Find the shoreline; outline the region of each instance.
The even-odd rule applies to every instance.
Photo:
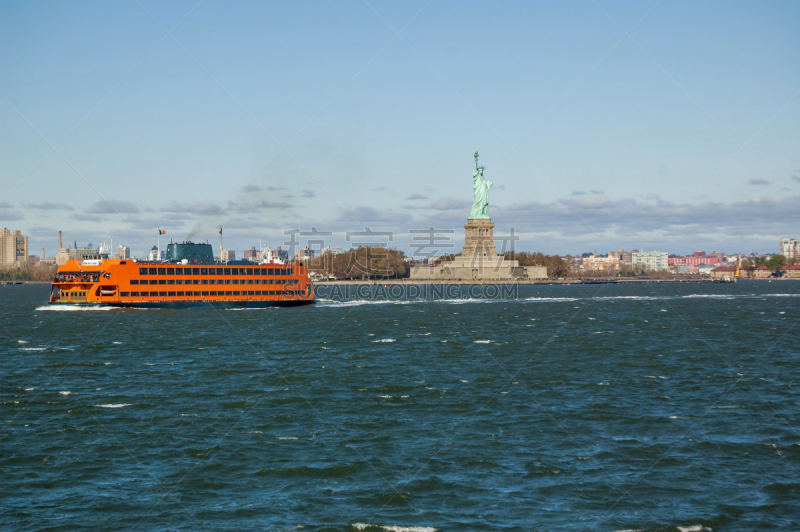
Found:
[[[320,281],[314,282],[314,286],[367,286],[390,285],[570,285],[593,284],[633,284],[656,283],[728,283],[737,282],[721,279],[697,278],[655,278],[594,278],[530,280],[518,279],[493,280],[451,279],[446,280],[424,279],[354,280]]]

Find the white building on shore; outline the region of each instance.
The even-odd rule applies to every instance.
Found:
[[[631,264],[634,269],[643,269],[647,271],[665,271],[669,269],[669,253],[656,251],[644,252],[645,251],[632,253],[631,260]]]

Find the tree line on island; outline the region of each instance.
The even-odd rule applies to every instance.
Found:
[[[412,267],[409,263],[404,252],[400,250],[378,246],[373,247],[363,246],[338,254],[329,253],[311,260],[308,267],[313,272],[338,279],[349,280],[390,279],[409,278]],[[508,252],[503,255],[506,260],[517,260],[522,267],[531,266],[546,266],[548,277],[554,278],[565,277],[570,273],[567,262],[560,257],[547,255],[537,252]],[[437,264],[453,261],[456,255],[450,254],[438,257],[433,261]]]

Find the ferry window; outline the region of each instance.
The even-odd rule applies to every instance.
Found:
[[[218,295],[216,291],[211,291],[210,290],[209,295],[214,296]]]
[[[225,284],[231,284],[231,280],[230,279],[226,279],[225,282]]]
[[[192,270],[192,274],[195,275],[199,275],[200,273],[200,268],[193,268]]]
[[[262,295],[261,294],[261,291],[255,291],[255,295],[258,296]]]
[[[203,291],[202,294],[202,296],[209,296],[209,292],[207,291]]]
[[[200,280],[198,279],[193,279],[192,282],[192,284],[200,284]]]
[[[183,268],[176,268],[175,271],[176,271],[176,275],[183,275]]]
[[[232,275],[238,275],[239,273],[239,269],[237,268],[232,268]]]
[[[175,268],[167,268],[167,275],[175,275]]]
[[[208,279],[202,279],[201,284],[205,284],[204,285],[208,284]]]
[[[139,275],[147,275],[147,270],[149,269],[142,267],[140,267],[139,270]]]
[[[274,269],[272,268],[270,268],[266,271],[268,271],[268,275],[274,275]]]
[[[130,292],[120,292],[120,297],[129,297]]]
[[[164,279],[159,279],[158,282],[159,286],[160,285],[166,284],[166,280]]]
[[[176,284],[180,285],[184,284],[184,281],[181,279],[177,279],[176,282]]]
[[[200,293],[202,292],[197,291],[193,292],[194,294],[194,296],[198,297],[202,294]]]
[[[234,284],[239,284],[239,280],[237,279],[235,279],[231,282]]]
[[[170,291],[169,293],[168,291],[168,296],[172,296],[172,297],[176,296],[176,292],[172,291]]]
[[[159,292],[159,296],[166,296],[167,294],[167,292],[165,291],[161,292]]]
[[[237,296],[241,294],[240,293],[239,291],[233,291],[233,295]]]
[[[253,268],[247,268],[247,275],[252,276],[253,274]]]
[[[260,281],[260,279],[255,279],[253,282],[256,284],[260,284],[261,279]]]
[[[157,268],[149,268],[149,275],[156,275],[157,271]]]
[[[208,268],[201,268],[200,270],[200,274],[203,275],[208,275]]]
[[[132,279],[131,281],[130,279],[130,284],[133,285],[137,285],[139,284],[139,280],[137,279]]]
[[[231,291],[227,291],[226,290],[225,295],[228,296],[232,295],[232,292]]]
[[[153,285],[157,284],[157,280],[153,279],[150,279],[149,282],[149,284]]]
[[[131,297],[139,297],[140,293],[138,292],[131,292]]]
[[[248,291],[248,295],[255,295],[255,292],[253,291]]]
[[[179,291],[178,293],[177,291],[177,296],[180,297],[184,297],[185,293],[181,291]]]
[[[230,275],[231,273],[231,268],[224,268],[224,275]]]
[[[167,284],[172,285],[176,284],[175,283],[175,279],[168,279],[167,282]]]
[[[166,268],[157,268],[158,272],[158,275],[166,275]]]

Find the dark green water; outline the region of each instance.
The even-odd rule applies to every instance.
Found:
[[[800,373],[800,282],[783,281],[720,285],[572,286],[521,287],[516,300],[380,301],[323,301],[314,307],[238,311],[190,310],[45,311],[48,286],[0,287],[0,393],[0,528],[11,530],[363,530],[370,531],[443,530],[800,530],[800,454],[798,377]]]

